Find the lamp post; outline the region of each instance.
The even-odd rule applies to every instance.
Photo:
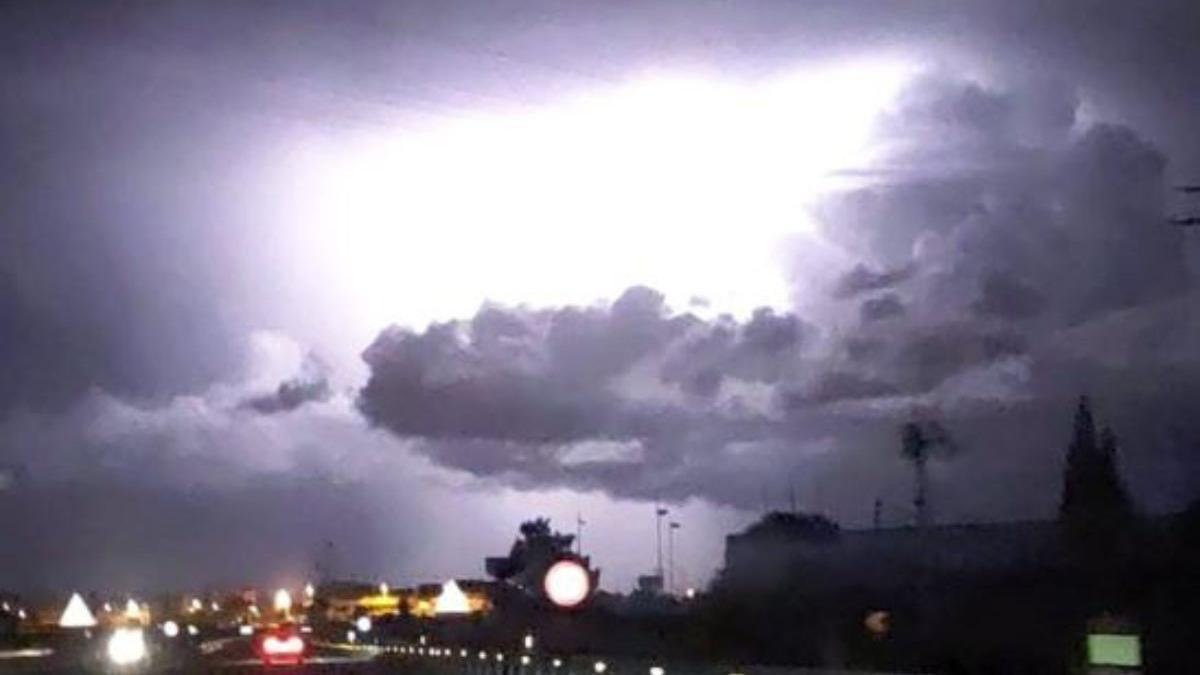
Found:
[[[663,566],[662,535],[661,529],[662,518],[668,514],[668,510],[659,506],[656,502],[656,570],[660,586],[662,584],[664,571]]]
[[[668,561],[667,568],[668,578],[667,589],[669,594],[675,595],[674,576],[675,567],[674,558],[674,534],[681,526],[679,522],[671,521],[668,527]]]

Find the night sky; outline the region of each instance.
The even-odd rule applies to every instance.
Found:
[[[847,527],[867,527],[877,497],[889,525],[911,522],[911,471],[899,455],[898,425],[914,416],[941,420],[958,446],[931,464],[933,514],[938,522],[1053,518],[1074,402],[1085,392],[1121,441],[1121,469],[1142,511],[1177,511],[1200,493],[1200,234],[1166,222],[1190,206],[1173,186],[1200,182],[1200,6],[1188,0],[1153,2],[510,2],[11,2],[0,6],[0,588],[135,590],[307,579],[324,541],[335,541],[335,572],[404,583],[483,575],[482,556],[505,553],[521,519],[544,514],[568,532],[583,514],[585,548],[617,591],[654,565],[654,500],[673,509],[681,580],[701,585],[720,563],[724,537],[770,507],[825,511]]]

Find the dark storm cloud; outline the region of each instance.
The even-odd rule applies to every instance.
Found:
[[[878,297],[866,299],[860,306],[860,315],[863,321],[879,321],[902,315],[906,309],[896,294],[885,294]]]
[[[273,392],[253,396],[243,401],[239,406],[264,414],[269,414],[292,411],[307,403],[327,400],[332,393],[328,378],[328,366],[310,354],[302,365],[302,373],[296,377],[281,382]]]
[[[983,316],[990,316],[1002,319],[1016,320],[1029,318],[1034,316],[1041,311],[1044,302],[1041,294],[1037,291],[1019,280],[1002,274],[993,273],[987,275],[982,281],[979,297],[972,305],[973,310]]]
[[[762,309],[743,325],[727,317],[709,323],[689,314],[675,315],[665,305],[660,293],[634,286],[609,306],[542,310],[486,306],[471,321],[436,324],[421,333],[397,327],[383,332],[363,355],[372,373],[359,398],[359,406],[370,421],[405,436],[526,443],[560,443],[592,439],[632,440],[679,433],[679,428],[696,422],[697,411],[668,399],[657,401],[637,397],[639,368],[647,368],[648,385],[664,387],[677,382],[687,393],[711,399],[728,376],[748,381],[772,381],[801,344],[802,324],[797,318]]]
[[[422,333],[392,329],[365,353],[373,372],[359,405],[372,421],[403,436],[426,438],[421,450],[441,463],[521,487],[560,485],[640,498],[697,496],[750,507],[762,485],[777,482],[779,473],[887,482],[876,463],[895,461],[895,429],[917,409],[942,418],[967,450],[943,469],[950,475],[969,470],[1028,480],[1052,494],[1064,425],[1074,398],[1084,391],[1122,411],[1142,410],[1177,395],[1200,395],[1200,383],[1173,377],[1175,390],[1121,388],[1119,371],[1140,382],[1160,368],[1139,345],[1156,332],[1148,328],[1117,355],[1111,337],[1136,316],[1170,334],[1200,335],[1161,308],[1195,296],[1180,234],[1162,221],[1166,163],[1158,150],[1127,127],[1079,122],[1073,90],[995,89],[942,73],[917,80],[879,127],[881,181],[831,198],[818,212],[829,237],[862,260],[834,283],[836,301],[855,307],[857,321],[811,321],[761,310],[743,324],[726,316],[709,321],[669,312],[655,293],[637,288],[609,308],[542,310],[487,308],[470,321],[438,325]],[[1139,482],[1181,456],[1175,441],[1194,438],[1194,427],[1181,417],[1173,442],[1143,426],[1146,418],[1114,410],[1112,419],[1144,455],[1129,463]],[[943,515],[1025,514],[1053,503],[1051,498],[1014,506],[1001,488],[969,494],[943,485]],[[1147,500],[1158,506],[1186,495],[1191,478]],[[1018,450],[1012,434],[997,430],[1006,423],[1019,426],[1026,439]],[[758,402],[732,415],[731,396],[745,405],[754,391]],[[1170,352],[1193,368],[1196,357],[1178,348]],[[1084,345],[1110,346],[1093,356]],[[741,480],[727,479],[736,464]]]
[[[4,521],[3,558],[19,561],[22,579],[71,580],[102,549],[93,577],[212,581],[234,563],[204,555],[233,546],[261,570],[283,551],[302,556],[312,524],[289,506],[302,503],[316,514],[314,531],[364,531],[395,511],[364,509],[340,478],[244,484],[247,467],[277,462],[283,474],[349,463],[376,435],[284,428],[325,406],[298,405],[290,415],[229,414],[253,392],[267,409],[285,409],[320,389],[307,379],[205,403],[193,395],[237,368],[248,329],[295,323],[329,284],[287,259],[291,230],[264,227],[290,195],[265,181],[259,163],[295,150],[289,131],[385,129],[512,110],[619,83],[646,69],[754,78],[795,71],[823,59],[893,56],[950,65],[908,91],[880,128],[886,159],[857,171],[865,186],[821,205],[825,234],[851,256],[843,281],[829,280],[849,319],[780,311],[742,322],[669,315],[651,292],[635,292],[623,309],[485,310],[469,321],[381,335],[369,355],[373,378],[362,396],[363,410],[380,425],[421,441],[435,461],[520,487],[571,486],[638,498],[701,498],[758,509],[762,494],[801,480],[804,504],[864,523],[877,495],[892,505],[908,500],[909,477],[896,454],[895,427],[916,405],[939,409],[968,450],[934,476],[938,513],[947,520],[1052,514],[1058,464],[1075,395],[1087,390],[1123,440],[1123,464],[1141,502],[1162,509],[1195,495],[1198,485],[1197,350],[1196,240],[1162,224],[1164,184],[1199,176],[1200,76],[1194,45],[1200,5],[1191,0],[1148,3],[1002,2],[751,2],[553,3],[79,3],[50,1],[0,6],[0,423],[40,419],[37,432],[4,427],[0,464],[37,492],[0,491],[0,510],[28,515]],[[906,311],[885,321],[860,322],[863,296],[893,292]],[[315,467],[298,468],[268,442],[289,436]],[[94,413],[95,395],[124,401],[113,413]],[[134,534],[139,527],[170,545],[165,554]],[[163,412],[139,407],[147,398],[172,401]],[[462,507],[448,498],[446,516],[459,519]],[[196,530],[182,537],[172,525],[193,522]]]
[[[840,278],[835,287],[834,292],[835,297],[843,299],[854,297],[865,292],[881,290],[893,287],[911,277],[915,270],[911,265],[891,270],[876,271],[860,263]]]

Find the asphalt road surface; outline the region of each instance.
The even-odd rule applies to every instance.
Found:
[[[202,644],[203,649],[187,650],[157,650],[148,662],[136,667],[116,668],[87,653],[46,652],[38,649],[11,650],[0,652],[0,675],[32,673],[113,673],[145,675],[156,673],[278,673],[282,675],[290,673],[372,674],[397,672],[396,662],[376,657],[375,653],[324,646],[312,646],[305,664],[297,667],[265,667],[255,653],[248,638],[230,638]]]

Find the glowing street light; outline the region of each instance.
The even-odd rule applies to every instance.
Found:
[[[274,596],[273,601],[274,609],[278,612],[287,614],[286,613],[290,612],[292,605],[292,599],[290,593],[285,589],[282,588],[277,590]]]
[[[503,662],[504,660],[504,654],[502,653],[497,653],[496,656],[496,661],[499,662]]]
[[[385,582],[381,582],[379,585],[379,594],[382,596],[387,596],[390,590],[388,584]]]
[[[216,612],[220,611],[220,606],[216,601],[212,601],[210,605],[210,608],[212,612]]]
[[[523,655],[520,657],[520,661],[521,665],[525,666],[529,665],[531,660],[529,656],[527,655]]]
[[[178,636],[180,631],[179,626],[174,620],[167,620],[162,626],[162,631],[165,636],[169,638],[174,638]]]
[[[247,624],[243,624],[239,626],[238,633],[242,636],[249,636],[253,635],[254,631],[254,626]]]
[[[190,602],[189,611],[193,613],[198,612],[202,609],[202,601],[198,598],[192,598]]]
[[[315,596],[315,588],[312,583],[306,583],[304,590],[305,596],[311,601]]]
[[[552,666],[555,668],[560,668],[562,665],[562,660],[558,658],[554,658],[552,662]]]
[[[658,666],[652,666],[649,670],[649,675],[664,675],[665,671],[662,667]]]
[[[686,598],[690,599],[694,599],[696,595],[696,591],[695,588],[690,587],[686,589],[685,594]]]
[[[523,645],[526,650],[532,650],[534,646],[534,637],[531,632],[524,636],[523,641]]]
[[[607,669],[607,664],[603,661],[596,661],[593,665],[593,669],[595,673],[600,674],[604,673]]]
[[[356,633],[352,630],[347,632],[346,639],[348,643],[354,643],[356,640]]]
[[[17,613],[19,620],[23,620],[27,619],[27,614],[25,609],[21,608],[19,608]]]
[[[356,629],[361,633],[367,633],[371,631],[372,627],[372,622],[369,616],[364,615],[358,617],[355,622]]]
[[[481,660],[486,660],[487,658],[487,652],[485,651],[480,651],[478,654],[478,658]]]

